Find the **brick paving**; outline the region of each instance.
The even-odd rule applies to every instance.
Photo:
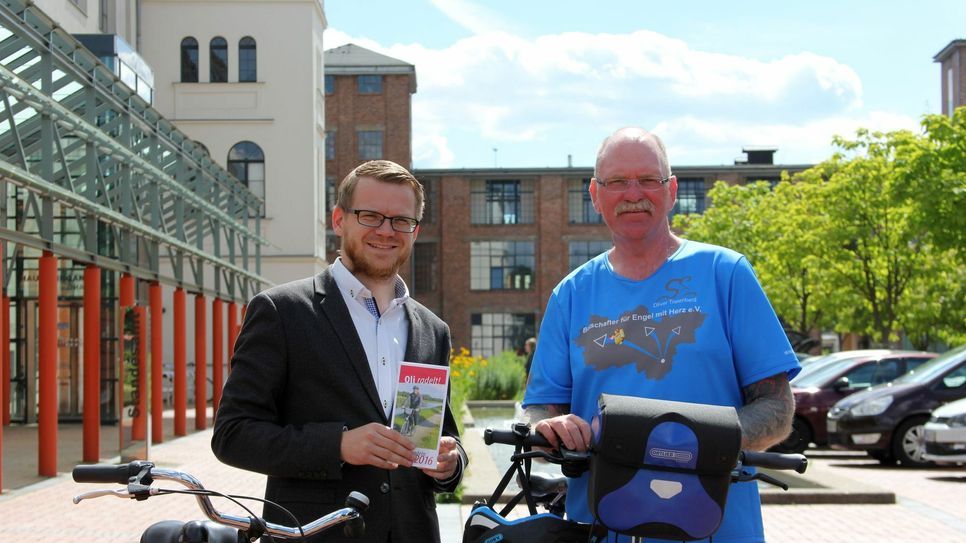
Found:
[[[813,472],[835,475],[824,480],[853,481],[857,484],[895,491],[898,503],[891,505],[765,505],[764,512],[766,534],[770,543],[865,543],[966,542],[966,468],[960,467],[913,470],[882,466],[861,456],[817,452],[810,454]],[[71,541],[92,543],[135,542],[144,528],[158,519],[198,519],[200,511],[192,498],[181,496],[155,497],[144,503],[105,497],[75,505],[70,501],[73,495],[99,485],[77,485],[66,474],[0,495],[0,539],[28,538],[38,543]],[[211,430],[168,441],[152,448],[152,459],[160,466],[178,468],[195,474],[209,487],[220,491],[261,496],[264,484],[263,476],[224,466],[213,457],[209,447]],[[458,543],[461,523],[470,506],[439,506],[445,543]],[[227,503],[216,503],[216,507],[242,514]],[[4,448],[11,445],[5,438]]]

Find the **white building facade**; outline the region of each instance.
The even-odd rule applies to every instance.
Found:
[[[213,160],[228,169],[265,200],[260,234],[271,244],[261,250],[261,275],[276,284],[313,275],[325,267],[324,148],[324,60],[322,38],[326,23],[321,0],[260,0],[250,1],[142,0],[141,53],[155,71],[155,107],[181,130],[205,146]]]

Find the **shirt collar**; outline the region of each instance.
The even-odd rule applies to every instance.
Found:
[[[368,300],[373,300],[373,293],[351,273],[339,257],[335,261],[330,267],[334,278],[344,298],[349,299],[354,299],[368,308]],[[409,293],[408,288],[400,276],[395,275],[395,297],[390,307],[404,304],[409,298]]]

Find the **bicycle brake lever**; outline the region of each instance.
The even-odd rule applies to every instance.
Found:
[[[77,504],[86,499],[91,499],[106,496],[114,496],[120,498],[132,499],[135,497],[125,490],[115,490],[103,489],[82,493],[72,498],[73,503]]]
[[[755,478],[764,482],[781,488],[787,492],[788,488],[789,488],[787,484],[769,475],[764,473],[758,472]]]

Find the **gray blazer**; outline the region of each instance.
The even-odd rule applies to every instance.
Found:
[[[454,491],[467,460],[460,445],[461,466],[458,477],[444,486],[415,468],[385,470],[369,466],[341,465],[340,454],[341,432],[373,422],[390,424],[383,411],[365,353],[344,300],[329,270],[314,277],[284,284],[259,293],[251,300],[235,348],[232,364],[215,421],[212,448],[216,456],[226,464],[268,475],[265,497],[288,508],[303,524],[341,507],[350,490],[360,491],[370,498],[370,507],[365,514],[366,537],[352,540],[385,543],[390,537],[394,543],[440,541],[434,491]],[[441,365],[448,365],[451,343],[448,326],[418,302],[409,299],[405,306],[410,326],[404,360]],[[458,439],[458,430],[448,404],[445,411],[443,433]],[[272,507],[266,506],[264,515],[269,522],[290,525],[292,521]],[[339,527],[313,538],[312,542],[346,541]]]

